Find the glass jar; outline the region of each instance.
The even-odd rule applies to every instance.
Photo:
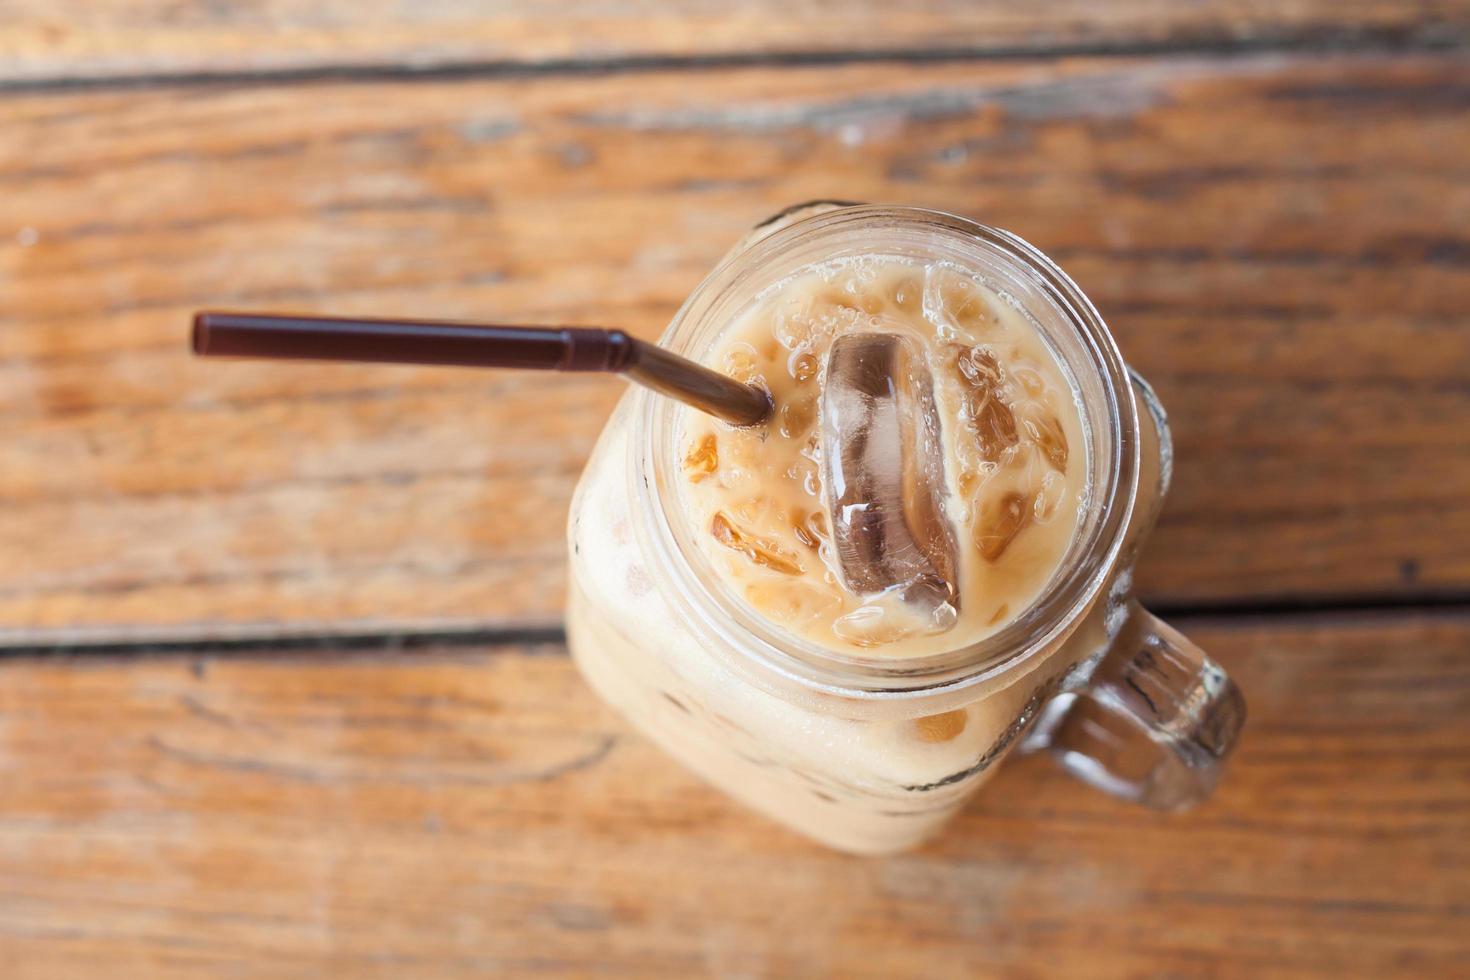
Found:
[[[820,202],[783,211],[743,240],[690,296],[660,341],[666,348],[697,360],[755,296],[812,263],[855,255],[890,255],[958,263],[1021,304],[1074,381],[1090,466],[1087,501],[1070,549],[1038,601],[1000,631],[973,645],[920,659],[855,658],[820,648],[761,619],[709,566],[680,503],[679,404],[632,388],[615,408],[578,485],[570,513],[569,645],[583,676],[602,697],[673,756],[732,796],[819,842],[854,853],[887,853],[911,847],[936,831],[1014,749],[1050,751],[1068,770],[1102,789],[1157,807],[1178,809],[1207,795],[1244,719],[1243,699],[1216,664],[1131,599],[1131,569],[1168,486],[1171,453],[1164,413],[1146,383],[1130,374],[1099,315],[1070,279],[1039,251],[1013,235],[954,216],[919,209]]]

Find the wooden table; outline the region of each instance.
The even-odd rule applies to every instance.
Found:
[[[13,0],[0,4],[0,938],[4,977],[561,975],[690,976],[1463,976],[1470,972],[1470,30],[1466,0],[1061,4],[710,2],[426,3]],[[1013,764],[942,840],[910,856],[867,861],[826,853],[743,811],[671,765],[587,694],[561,647],[563,517],[570,489],[619,383],[411,368],[192,363],[182,342],[187,314],[201,305],[622,325],[651,338],[718,255],[751,223],[786,204],[820,196],[935,205],[1022,232],[1073,272],[1172,411],[1179,454],[1174,494],[1139,575],[1144,593],[1237,674],[1252,704],[1246,739],[1216,800],[1185,816],[1149,815],[1083,790],[1037,759]]]

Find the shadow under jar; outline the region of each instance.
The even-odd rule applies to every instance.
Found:
[[[1040,252],[1013,235],[954,216],[920,209],[820,202],[783,211],[748,235],[692,294],[661,339],[666,348],[699,361],[757,297],[815,265],[862,255],[958,265],[990,289],[1016,300],[1072,382],[1085,444],[1087,488],[1075,532],[1054,573],[1030,606],[980,641],[916,658],[885,658],[828,648],[763,619],[710,564],[682,497],[681,405],[630,388],[609,420],[578,486],[570,512],[569,644],[580,671],[600,696],[674,757],[735,798],[823,844],[853,853],[876,854],[909,849],[937,831],[1012,750],[1048,751],[1070,772],[1106,791],[1158,808],[1179,809],[1208,795],[1244,720],[1244,701],[1229,679],[1199,649],[1138,606],[1131,596],[1131,568],[1168,489],[1170,450],[1165,415],[1145,382],[1130,373],[1099,315],[1070,279]]]

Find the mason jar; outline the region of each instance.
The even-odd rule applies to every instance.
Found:
[[[570,511],[569,645],[578,668],[599,695],[673,757],[736,799],[818,842],[846,851],[874,855],[912,847],[937,831],[1013,751],[1048,751],[1070,772],[1098,788],[1155,807],[1176,810],[1208,794],[1244,720],[1244,699],[1218,666],[1185,638],[1141,608],[1132,596],[1132,566],[1168,487],[1171,457],[1166,417],[1149,387],[1128,369],[1098,312],[1070,279],[1041,252],[1014,235],[948,214],[912,208],[818,202],[789,209],[754,229],[701,283],[674,317],[660,344],[698,361],[757,296],[812,265],[859,255],[959,264],[995,292],[1017,299],[1069,377],[1082,417],[1088,484],[1076,532],[1055,573],[1032,605],[999,631],[974,643],[923,658],[866,658],[827,649],[763,619],[709,564],[679,493],[681,405],[636,387],[626,393],[606,425],[577,487]]]

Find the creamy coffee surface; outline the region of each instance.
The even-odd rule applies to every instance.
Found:
[[[956,266],[897,257],[870,256],[813,266],[765,293],[730,324],[703,360],[719,371],[770,390],[776,407],[770,422],[758,428],[734,428],[690,409],[681,424],[683,502],[705,554],[730,589],[770,622],[830,649],[872,656],[913,657],[959,648],[983,639],[1019,615],[1040,595],[1069,548],[1086,495],[1087,453],[1076,396],[1062,367],[1021,307]],[[954,610],[932,620],[901,614],[894,594],[862,594],[845,583],[824,501],[823,435],[819,418],[829,350],[837,336],[862,330],[902,335],[913,343],[931,375],[944,455],[943,500],[953,537]]]

